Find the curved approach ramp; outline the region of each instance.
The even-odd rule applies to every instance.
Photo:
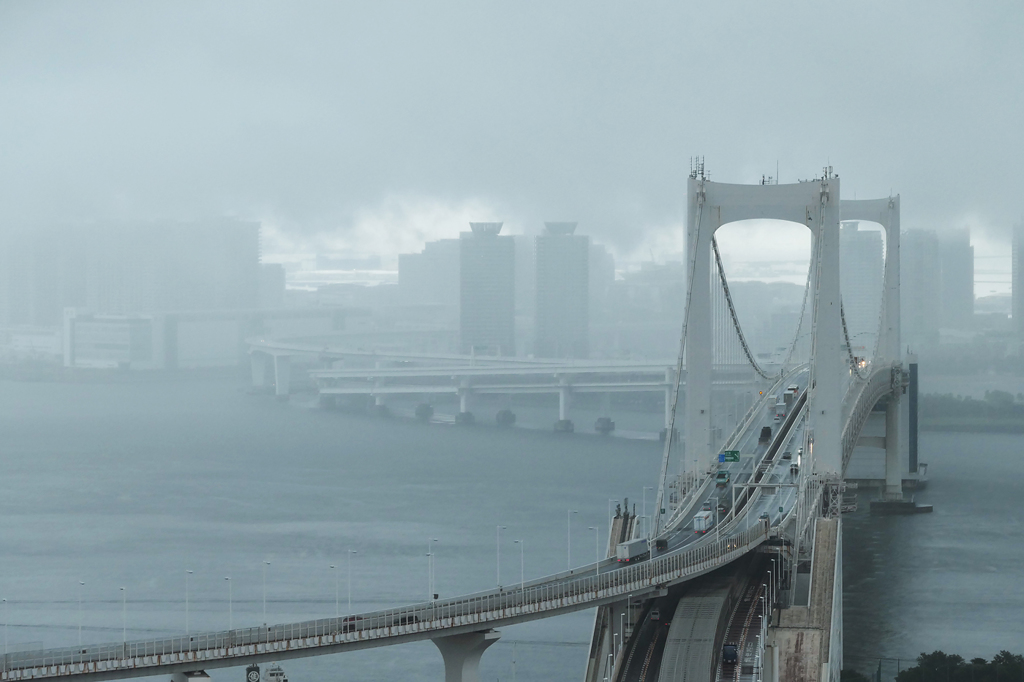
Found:
[[[712,672],[716,666],[718,649],[716,639],[720,621],[727,615],[727,604],[730,590],[728,586],[719,585],[706,588],[679,600],[673,616],[662,658],[659,682],[712,682]]]
[[[757,562],[741,560],[713,574],[675,589],[667,596],[652,600],[627,644],[615,678],[616,682],[712,682],[715,678],[719,655],[731,616],[741,595],[750,581],[751,568]]]

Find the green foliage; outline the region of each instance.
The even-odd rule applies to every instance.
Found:
[[[1024,680],[1024,656],[1002,651],[993,657],[992,661],[987,661],[983,658],[975,658],[968,662],[958,655],[950,655],[938,650],[929,654],[923,653],[917,658],[917,665],[902,671],[896,676],[896,682],[1015,682]]]

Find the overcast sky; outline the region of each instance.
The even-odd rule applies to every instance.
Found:
[[[470,220],[504,220],[512,232],[537,232],[543,220],[571,220],[621,254],[678,252],[690,156],[704,155],[713,180],[751,183],[778,170],[782,183],[817,176],[827,162],[841,175],[843,196],[865,198],[901,193],[904,227],[971,226],[982,253],[995,252],[1023,213],[1020,164],[1024,154],[1024,10],[1018,2],[524,2],[60,2],[0,0],[0,220],[196,217],[229,214],[265,221],[270,248],[392,253],[418,249],[426,239],[455,235]]]

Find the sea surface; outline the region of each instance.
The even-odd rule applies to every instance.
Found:
[[[6,642],[10,650],[75,644],[94,643],[140,638],[184,633],[188,569],[188,625],[193,632],[315,618],[348,612],[350,563],[352,611],[363,611],[424,600],[428,592],[428,546],[436,558],[436,589],[443,597],[496,585],[499,524],[502,584],[517,582],[521,565],[527,579],[588,562],[607,535],[609,501],[627,497],[642,512],[644,486],[655,485],[661,454],[659,442],[486,427],[465,428],[320,410],[301,395],[284,404],[226,379],[130,384],[0,383],[0,594]],[[1024,652],[1023,436],[922,433],[921,459],[930,462],[930,485],[918,500],[935,504],[934,515],[876,518],[861,511],[845,518],[844,553],[845,646],[849,667],[865,668],[877,657],[909,657],[937,648],[985,658],[1002,649]],[[502,639],[483,656],[483,680],[563,680],[582,680],[593,619],[593,610],[502,629]],[[435,681],[444,678],[441,656],[431,642],[284,662],[291,682],[347,680]],[[240,668],[212,671],[214,680],[243,680]],[[623,420],[644,429],[649,421],[624,415]]]

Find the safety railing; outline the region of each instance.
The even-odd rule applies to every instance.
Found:
[[[137,675],[140,669],[151,668],[156,675],[164,665],[194,664],[197,670],[212,662],[338,645],[430,632],[443,636],[445,631],[470,625],[485,627],[546,612],[585,607],[589,604],[663,586],[731,562],[760,544],[769,536],[767,523],[760,521],[747,530],[643,562],[587,576],[557,576],[536,580],[511,589],[496,590],[401,608],[283,625],[265,626],[169,638],[5,654],[2,658],[1,680],[24,680],[132,670]]]
[[[861,432],[875,404],[882,397],[894,391],[893,365],[883,365],[874,369],[866,381],[856,383],[848,393],[843,406],[845,422],[841,440],[842,454],[842,471],[845,472]]]

